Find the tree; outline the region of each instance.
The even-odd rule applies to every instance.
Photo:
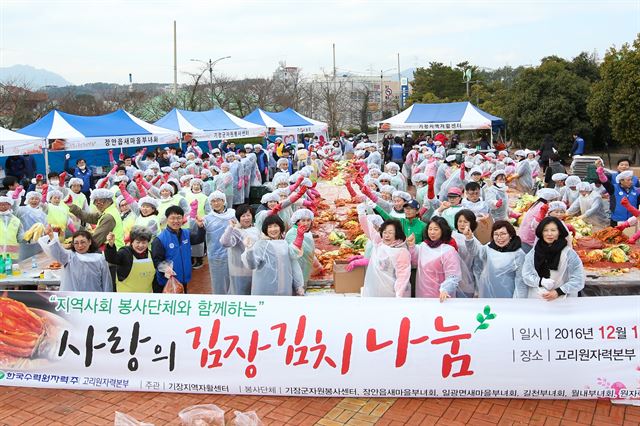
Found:
[[[359,114],[360,122],[360,128],[362,133],[368,133],[369,113],[369,106],[370,94],[368,89],[365,85],[361,92],[362,94],[360,112],[359,110],[360,116]]]
[[[631,46],[625,43],[618,51],[614,46],[607,52],[600,68],[601,80],[594,84],[589,100],[588,109],[589,115],[593,124],[599,126],[609,125],[612,137],[619,143],[634,148],[635,162],[640,152],[640,34]]]
[[[413,92],[409,99],[413,102],[424,102],[428,99],[434,99],[433,96],[443,102],[466,99],[466,91],[462,78],[462,71],[470,66],[467,62],[463,62],[457,65],[456,69],[438,62],[430,62],[429,68],[417,68],[414,74],[414,80],[412,84]],[[472,73],[476,68],[471,66]]]
[[[540,67],[525,69],[518,77],[509,93],[509,101],[505,108],[505,115],[512,135],[516,142],[529,147],[538,147],[545,135],[550,134],[555,140],[563,154],[567,154],[571,146],[571,133],[577,131],[587,138],[591,135],[591,126],[586,110],[586,105],[590,90],[589,82],[572,72],[570,63],[561,58],[553,56],[542,59]]]

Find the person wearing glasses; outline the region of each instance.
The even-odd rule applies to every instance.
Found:
[[[90,233],[84,230],[76,231],[72,236],[71,250],[64,248],[61,244],[57,233],[53,232],[52,228],[48,226],[45,234],[38,241],[44,252],[51,258],[62,265],[62,271],[60,291],[112,292],[113,287],[109,267],[103,255],[99,251]]]

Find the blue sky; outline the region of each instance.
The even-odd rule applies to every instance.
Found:
[[[269,76],[281,61],[302,68],[304,73],[313,74],[332,69],[332,43],[336,43],[336,61],[339,70],[373,74],[396,67],[396,54],[400,53],[401,69],[423,65],[435,61],[454,64],[464,60],[487,68],[538,64],[542,57],[553,55],[570,58],[582,51],[597,51],[601,57],[610,46],[633,41],[640,31],[640,0],[607,1],[303,1],[99,1],[49,1],[1,0],[0,5],[0,66],[26,64],[56,72],[75,84],[100,81],[126,83],[131,72],[135,82],[173,82],[173,19],[178,21],[178,82],[190,82],[189,74],[201,70],[201,65],[188,60],[232,56],[216,65],[215,72],[235,77]]]

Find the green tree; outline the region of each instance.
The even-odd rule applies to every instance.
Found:
[[[462,62],[454,68],[439,62],[431,62],[427,68],[418,68],[414,73],[414,80],[412,84],[413,92],[410,97],[410,101],[415,102],[426,102],[426,99],[437,102],[446,102],[464,100],[466,97],[466,90],[462,78],[462,71],[466,68],[471,66],[466,62]],[[472,71],[475,71],[475,67],[471,67]]]
[[[591,126],[586,110],[587,99],[590,92],[590,82],[572,72],[571,63],[559,57],[551,56],[543,59],[541,65],[536,68],[529,68],[520,73],[509,93],[509,100],[504,111],[512,137],[518,144],[533,147],[538,147],[546,134],[550,134],[558,144],[562,154],[567,154],[571,147],[571,133],[577,130],[587,141],[591,135]]]
[[[607,52],[600,68],[601,80],[594,84],[588,104],[588,112],[592,123],[596,126],[608,126],[611,130],[611,134],[614,140],[623,145],[631,147],[634,151],[634,161],[637,161],[640,153],[640,33],[632,45],[625,44],[618,50],[613,47]]]

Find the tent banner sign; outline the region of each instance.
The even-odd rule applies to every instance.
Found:
[[[0,385],[48,388],[261,395],[360,397],[439,397],[591,399],[640,399],[640,296],[559,299],[554,301],[519,299],[472,299],[458,300],[371,298],[334,296],[294,297],[8,291],[0,299]]]
[[[0,156],[26,155],[31,154],[42,154],[43,150],[43,140],[12,141],[4,141],[0,140]]]
[[[52,139],[48,141],[48,147],[49,151],[63,151],[92,150],[133,147],[144,147],[150,145],[154,145],[178,143],[179,139],[177,134],[145,135],[119,136],[107,137],[90,137],[74,139]]]

